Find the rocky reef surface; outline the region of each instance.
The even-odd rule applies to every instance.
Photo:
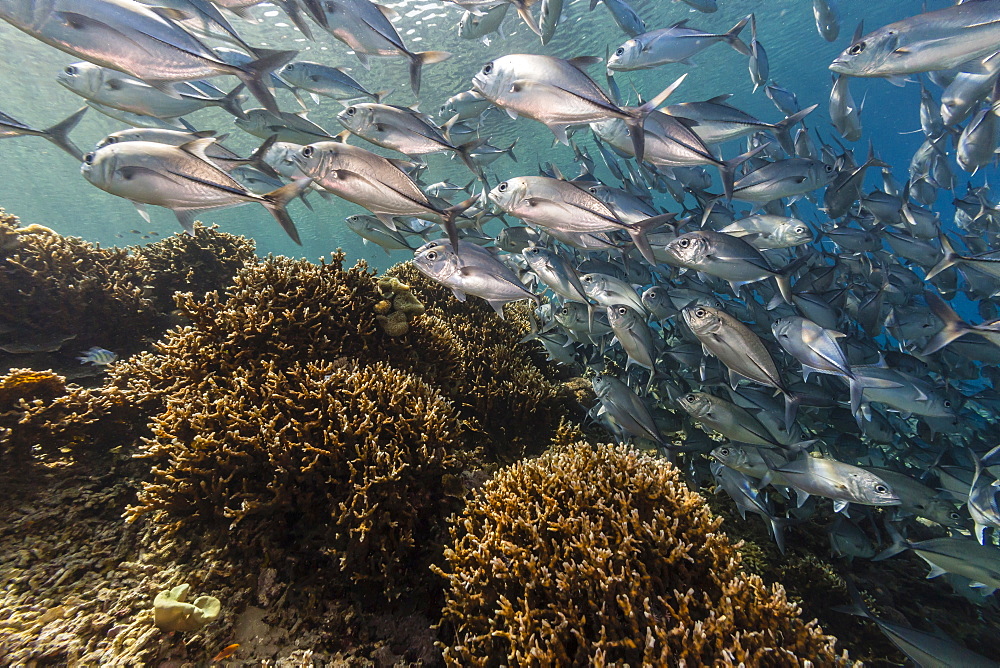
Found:
[[[821,526],[796,526],[784,559],[748,524],[721,519],[669,463],[625,447],[599,444],[604,435],[584,431],[584,412],[593,402],[587,381],[548,361],[538,345],[520,342],[529,329],[527,307],[509,304],[503,320],[477,299],[462,303],[404,263],[377,277],[363,262],[348,267],[341,252],[318,264],[281,257],[256,258],[252,242],[205,227],[137,249],[103,249],[1,216],[0,221],[0,591],[0,665],[190,666],[216,664],[268,666],[358,665],[667,665],[849,665],[856,656],[884,666],[901,658],[876,630],[828,608],[848,601],[840,569],[820,548]],[[82,377],[73,353],[94,344],[119,352],[121,360]],[[937,582],[909,586],[907,606],[943,595]],[[869,599],[885,615],[893,595],[869,586]],[[902,555],[887,566],[920,571],[917,559]],[[979,610],[949,605],[954,624]],[[731,541],[722,530],[737,530],[746,543]]]

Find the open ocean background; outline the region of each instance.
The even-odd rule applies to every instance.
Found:
[[[719,12],[704,15],[679,2],[667,0],[630,0],[650,30],[688,19],[692,27],[724,33],[749,12],[756,13],[759,39],[767,51],[772,79],[797,94],[801,106],[821,104],[805,123],[828,141],[834,133],[827,110],[831,80],[828,65],[850,42],[855,26],[863,17],[867,31],[922,11],[925,3],[918,0],[840,0],[841,28],[837,41],[829,44],[816,31],[810,0],[719,0]],[[52,144],[35,137],[0,140],[0,205],[27,224],[36,223],[107,246],[146,243],[151,230],[164,237],[181,229],[170,211],[150,206],[152,225],[145,224],[130,203],[94,188],[81,177],[78,164]],[[510,53],[546,53],[562,57],[605,54],[627,40],[603,4],[588,12],[589,0],[567,1],[555,38],[544,48],[511,9],[505,22],[506,40],[495,37],[490,45],[459,38],[456,27],[463,10],[451,3],[407,0],[388,4],[401,14],[396,26],[411,50],[447,50],[454,54],[449,61],[424,68],[420,110],[435,114],[447,98],[470,87],[473,75],[487,60]],[[255,238],[259,254],[275,253],[315,260],[340,247],[382,269],[411,255],[403,250],[387,256],[379,246],[366,245],[343,223],[343,217],[366,211],[346,201],[327,202],[312,194],[313,213],[298,201],[289,207],[302,236],[303,246],[295,246],[261,206],[251,205],[205,214],[203,222],[219,224],[224,231]],[[75,59],[0,22],[4,56],[0,61],[0,110],[36,128],[48,128],[80,107],[83,100],[56,83],[56,74]],[[753,95],[745,58],[724,44],[716,44],[695,58],[697,67],[675,64],[645,71],[617,73],[616,79],[624,96],[634,88],[649,99],[685,71],[691,73],[669,103],[700,100],[732,92],[730,103],[768,122],[783,118],[761,89]],[[262,21],[255,26],[234,18],[234,23],[250,43],[273,48],[300,50],[298,58],[346,67],[368,90],[395,89],[387,101],[404,106],[416,103],[408,84],[406,61],[400,57],[372,58],[372,70],[366,71],[344,45],[316,27],[317,42],[306,40],[273,5],[263,4],[250,10]],[[852,146],[859,163],[864,159],[870,138],[879,157],[893,166],[897,181],[905,183],[910,158],[924,139],[919,130],[919,86],[913,82],[899,88],[882,79],[850,79],[853,96],[863,107],[864,138]],[[553,160],[568,176],[577,173],[570,147],[552,145],[552,134],[542,124],[493,112],[484,117],[482,136],[501,147],[517,138],[517,164],[504,157],[492,164],[491,186],[506,177],[537,173],[538,164]],[[209,108],[186,117],[195,127],[230,134],[225,145],[248,154],[261,141],[237,129],[224,111]],[[105,135],[126,126],[91,110],[71,135],[85,152]],[[471,176],[461,162],[433,154],[423,178],[429,183],[445,180],[466,184]],[[334,117],[344,106],[327,97],[317,106],[310,103],[309,118],[334,135],[343,129]],[[618,186],[604,169],[587,131],[575,136],[599,162],[597,175]],[[951,193],[943,192],[938,207],[947,230],[951,228]],[[977,185],[997,181],[993,167],[966,179]],[[282,110],[295,111],[299,106],[285,90],[277,94]],[[813,224],[827,222],[824,216],[806,204],[804,219]],[[742,152],[745,145],[740,140],[723,146],[726,158]],[[218,77],[211,81],[227,91],[237,84],[234,77]],[[878,169],[867,175],[866,192],[882,182]],[[604,86],[603,67],[593,66],[589,74]],[[679,208],[671,199],[657,202],[675,212]],[[928,10],[951,4],[939,0],[926,3]],[[365,141],[352,136],[350,143],[365,146]],[[966,175],[952,163],[961,183]],[[740,36],[750,41],[749,25]],[[496,222],[486,230],[494,233],[500,228]],[[366,145],[387,155],[401,156]]]

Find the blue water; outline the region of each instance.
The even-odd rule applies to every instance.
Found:
[[[254,26],[233,17],[234,24],[252,44],[300,51],[299,58],[352,68],[351,74],[371,90],[395,89],[387,101],[403,105],[418,103],[422,111],[435,113],[448,97],[470,87],[472,75],[489,59],[509,53],[546,53],[559,56],[602,55],[627,40],[602,4],[588,12],[589,0],[568,1],[554,40],[545,48],[511,10],[505,22],[507,39],[494,38],[490,45],[459,38],[455,27],[463,11],[450,3],[407,1],[389,4],[400,13],[397,29],[412,50],[447,50],[454,54],[450,60],[424,69],[422,98],[416,100],[409,89],[406,62],[400,58],[372,58],[372,71],[366,71],[342,43],[317,29],[315,42],[307,41],[273,5],[265,4],[251,10],[262,22]],[[826,112],[831,82],[827,64],[848,44],[856,24],[863,17],[868,30],[919,12],[924,3],[914,0],[884,2],[840,1],[842,24],[838,41],[829,44],[816,31],[810,2],[803,0],[720,0],[717,14],[700,14],[679,1],[636,0],[631,3],[650,29],[686,19],[696,28],[724,32],[751,11],[757,15],[759,38],[768,54],[772,79],[797,93],[800,105],[821,104],[806,122],[826,139],[834,133]],[[143,243],[151,230],[165,236],[180,229],[171,212],[151,207],[152,225],[145,224],[128,202],[96,189],[82,178],[77,162],[43,139],[25,137],[0,141],[0,205],[29,223],[44,224],[63,234],[77,235],[105,246]],[[364,210],[345,201],[326,202],[312,195],[313,213],[297,202],[290,206],[304,245],[293,244],[262,207],[252,205],[206,214],[203,219],[229,232],[254,238],[260,254],[275,253],[316,259],[339,247],[380,267],[407,259],[410,253],[397,251],[388,256],[378,247],[366,246],[343,224],[344,217]],[[0,110],[37,128],[49,127],[82,106],[82,100],[56,83],[55,75],[75,58],[38,42],[0,21],[0,41],[6,48],[0,63]],[[616,77],[624,96],[634,87],[648,99],[685,71],[690,74],[670,102],[704,99],[732,92],[731,103],[763,120],[776,121],[783,117],[761,90],[753,94],[745,58],[721,43],[696,56],[696,67],[674,64],[643,72],[619,73]],[[870,138],[879,156],[892,165],[898,182],[904,183],[910,158],[924,137],[902,132],[919,129],[917,84],[896,87],[881,79],[851,81],[853,96],[863,107],[864,138],[853,147],[862,160]],[[492,165],[491,185],[507,177],[536,173],[538,162],[554,161],[568,174],[576,173],[569,147],[552,145],[552,134],[543,126],[527,119],[511,120],[503,113],[488,114],[482,132],[494,145],[505,146],[518,137],[518,164],[503,157]],[[227,146],[249,153],[260,141],[236,128],[225,111],[207,108],[186,118],[198,128],[228,133]],[[126,127],[91,110],[71,136],[85,152],[109,132]],[[428,183],[449,179],[462,185],[470,180],[468,170],[459,162],[437,154],[429,157]],[[344,106],[326,98],[318,105],[310,104],[309,118],[334,134],[342,129],[334,118]],[[278,93],[282,109],[294,111],[298,106],[287,92]],[[997,180],[992,168],[969,179],[977,184]],[[744,150],[741,142],[731,142],[722,148],[728,157]],[[943,220],[950,221],[949,193],[941,196]],[[235,79],[220,76],[212,81],[225,90],[235,84]],[[576,137],[597,158],[587,131]],[[869,189],[881,182],[877,169],[868,175]],[[592,77],[603,83],[603,70],[598,64],[591,69]],[[947,5],[937,0],[928,4],[931,9]],[[659,203],[676,211],[677,205],[665,200]],[[597,176],[611,179],[601,166]],[[374,148],[353,137],[351,143]],[[742,35],[749,41],[749,26]]]

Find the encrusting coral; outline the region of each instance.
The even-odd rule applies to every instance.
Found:
[[[377,315],[376,320],[383,331],[390,336],[397,337],[406,334],[409,330],[409,323],[412,318],[425,312],[425,307],[413,293],[411,287],[393,276],[378,280],[377,285],[384,299],[376,304],[375,309]]]
[[[445,551],[445,567],[437,571],[448,579],[447,600],[441,624],[445,661],[454,666],[524,665],[605,665],[770,666],[851,665],[845,654],[836,654],[835,639],[803,620],[780,586],[766,586],[759,576],[741,572],[739,555],[700,496],[688,490],[671,464],[620,446],[580,444],[556,447],[536,460],[525,460],[504,469],[471,496],[464,511],[452,521],[452,546]]]

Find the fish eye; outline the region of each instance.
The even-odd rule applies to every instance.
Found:
[[[345,111],[346,116],[354,116],[356,112],[356,107],[350,106],[352,107],[348,107]]]
[[[85,164],[90,165],[94,164],[95,154],[91,152],[85,155],[83,160]]]
[[[834,171],[834,166],[832,165],[825,165],[825,170],[829,173]]]
[[[427,259],[432,261],[436,259],[438,255],[436,251],[431,251],[426,254]]]
[[[596,186],[594,186],[588,189],[588,190],[591,194],[595,194],[599,191],[598,190]]]
[[[947,408],[951,408],[952,406],[952,402],[948,400],[945,400],[944,402],[944,406]]]
[[[889,490],[887,486],[883,484],[878,484],[873,488],[877,493],[882,495],[887,494]]]
[[[852,45],[848,50],[848,53],[852,55],[857,55],[863,52],[866,47],[866,42],[862,41]]]
[[[497,188],[499,192],[506,192],[508,188],[508,184],[507,182],[503,182],[499,184]]]
[[[493,62],[488,62],[482,69],[482,73],[485,75],[489,75],[493,70]]]
[[[118,137],[111,136],[107,136],[103,142],[103,145],[108,145],[118,143],[119,139]]]
[[[627,307],[623,306],[617,309],[617,312],[621,315],[626,315],[628,310]]]
[[[620,47],[616,49],[615,54],[615,55],[619,57],[623,55],[625,51],[624,47]]]
[[[727,456],[730,454],[730,450],[727,448],[720,448],[719,453],[723,456]]]
[[[806,232],[806,228],[799,226],[794,229],[794,231],[798,234],[802,234]]]
[[[66,67],[64,71],[67,75],[74,76],[78,73],[78,71],[76,67],[72,65]]]
[[[685,397],[685,401],[690,402],[696,401],[695,400],[695,398],[693,394],[690,394]]]
[[[955,521],[957,521],[961,519],[961,514],[955,511],[954,511],[949,514],[949,518]]]
[[[707,313],[704,308],[699,308],[695,311],[695,315],[700,318],[706,317]]]
[[[683,248],[687,248],[690,244],[690,239],[686,238],[683,238],[678,241],[678,245]]]
[[[302,150],[302,154],[304,158],[309,158],[313,156],[315,149],[311,146],[305,146]]]
[[[570,310],[566,307],[562,307],[560,310],[560,315],[568,315],[569,311]]]

